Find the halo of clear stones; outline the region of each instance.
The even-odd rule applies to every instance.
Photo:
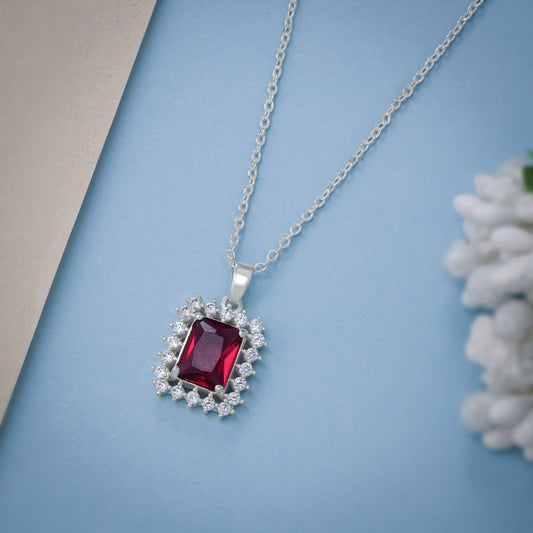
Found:
[[[169,378],[170,373],[167,367],[165,366],[159,366],[155,368],[154,373],[154,374],[157,379],[161,379],[166,380]]]
[[[173,330],[175,334],[179,336],[183,336],[187,333],[188,329],[186,325],[182,322],[178,322],[173,325]]]
[[[254,348],[250,348],[245,351],[245,352],[244,356],[246,360],[246,361],[251,363],[257,361],[259,357],[258,349]]]
[[[200,398],[199,393],[195,390],[191,390],[193,391],[188,392],[186,396],[186,400],[188,405],[191,406],[195,406],[200,402]]]
[[[191,316],[191,312],[189,308],[187,306],[183,306],[185,307],[180,308],[178,312],[180,316],[181,320],[186,321],[190,320]]]
[[[179,339],[175,336],[171,336],[167,338],[166,339],[166,343],[169,350],[175,351],[179,348],[180,344],[180,343]]]
[[[241,398],[239,392],[232,392],[227,395],[227,400],[230,405],[235,406],[239,405],[241,402]]]
[[[175,354],[172,352],[167,350],[161,354],[161,362],[166,365],[172,365],[175,359]]]
[[[260,318],[253,319],[255,320],[250,321],[250,329],[252,333],[261,333],[264,329]]]
[[[246,313],[244,312],[240,312],[235,315],[234,321],[236,326],[240,328],[246,326],[248,321],[247,320]]]
[[[220,317],[222,321],[227,322],[228,322],[233,319],[234,314],[232,310],[227,307],[220,310]]]
[[[194,298],[190,300],[190,307],[193,312],[197,312],[201,310],[202,308],[202,302],[201,298],[197,296],[197,297]]]
[[[216,406],[216,402],[213,397],[209,396],[202,401],[202,407],[204,411],[208,412],[213,410]]]
[[[171,393],[173,400],[178,400],[182,399],[185,395],[186,394],[185,390],[181,384],[179,384],[171,388]]]
[[[155,386],[156,390],[156,394],[159,395],[167,394],[169,392],[170,388],[168,381],[161,379],[157,380],[154,380],[153,382]]]
[[[234,379],[234,387],[237,391],[241,392],[245,390],[246,390],[247,386],[248,386],[245,378],[244,378],[240,376]]]
[[[167,345],[167,350],[159,354],[161,361],[160,365],[152,368],[155,378],[153,382],[158,396],[170,394],[174,401],[185,399],[188,407],[201,407],[205,413],[216,412],[220,418],[224,418],[234,413],[234,409],[242,403],[241,393],[249,388],[246,378],[256,374],[251,363],[259,360],[259,349],[266,345],[263,333],[265,329],[260,318],[249,321],[245,310],[234,312],[232,308],[219,306],[215,300],[204,302],[198,294],[195,298],[186,299],[187,305],[175,309],[180,317],[180,321],[170,325],[173,331],[171,336],[164,338]],[[217,386],[213,392],[179,378],[179,356],[195,320],[206,317],[213,318],[229,324],[239,329],[243,342],[226,387]]]
[[[231,414],[232,408],[230,404],[225,401],[219,404],[218,405],[218,413],[220,417],[225,417]]]
[[[264,336],[260,333],[254,333],[251,338],[251,342],[252,346],[258,348],[264,346],[265,342],[265,340]]]
[[[247,362],[240,364],[240,366],[239,371],[242,377],[248,377],[252,375],[253,373],[253,368],[251,364]]]
[[[205,313],[208,317],[212,317],[216,315],[217,311],[217,307],[215,302],[209,302],[205,304],[204,309]]]

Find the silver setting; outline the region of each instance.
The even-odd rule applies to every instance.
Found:
[[[224,297],[220,305],[214,300],[204,302],[198,294],[195,298],[186,299],[187,306],[176,307],[175,311],[180,315],[179,327],[176,323],[171,323],[170,327],[173,331],[171,337],[163,337],[168,346],[165,352],[158,352],[160,362],[158,366],[150,366],[154,376],[153,383],[159,396],[170,395],[174,401],[184,400],[189,407],[201,407],[206,414],[214,411],[221,419],[233,414],[236,408],[243,403],[242,393],[250,388],[247,380],[255,374],[254,366],[261,358],[258,353],[262,346],[266,346],[266,342],[257,347],[258,334],[264,342],[264,328],[260,317],[249,318],[240,301],[232,306],[229,296]],[[229,324],[238,329],[242,340],[241,346],[225,388],[218,384],[213,391],[179,378],[179,360],[190,335],[195,321],[205,317]],[[251,272],[246,282],[246,287],[251,277]],[[168,347],[170,338],[172,347]]]

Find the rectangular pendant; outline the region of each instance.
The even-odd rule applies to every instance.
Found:
[[[167,345],[167,350],[159,353],[161,365],[151,367],[155,375],[154,383],[157,396],[170,394],[175,401],[184,399],[189,407],[201,406],[205,413],[216,412],[221,419],[234,413],[237,406],[243,403],[241,393],[249,388],[247,379],[256,374],[252,364],[261,359],[258,350],[265,346],[264,328],[260,317],[249,321],[245,311],[240,306],[233,308],[224,298],[223,305],[218,306],[215,300],[204,303],[199,295],[187,301],[187,306],[175,309],[181,320],[170,325],[173,330],[173,336],[163,338]]]

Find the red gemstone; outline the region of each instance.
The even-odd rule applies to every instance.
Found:
[[[228,324],[208,318],[203,318],[195,321],[192,325],[190,333],[180,355],[178,363],[179,371],[179,378],[186,381],[213,391],[218,384],[225,388],[243,341],[239,334],[239,329]]]

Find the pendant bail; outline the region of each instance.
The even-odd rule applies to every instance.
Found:
[[[253,267],[240,263],[236,263],[232,272],[230,289],[229,300],[233,305],[239,305],[248,287],[254,271]]]

